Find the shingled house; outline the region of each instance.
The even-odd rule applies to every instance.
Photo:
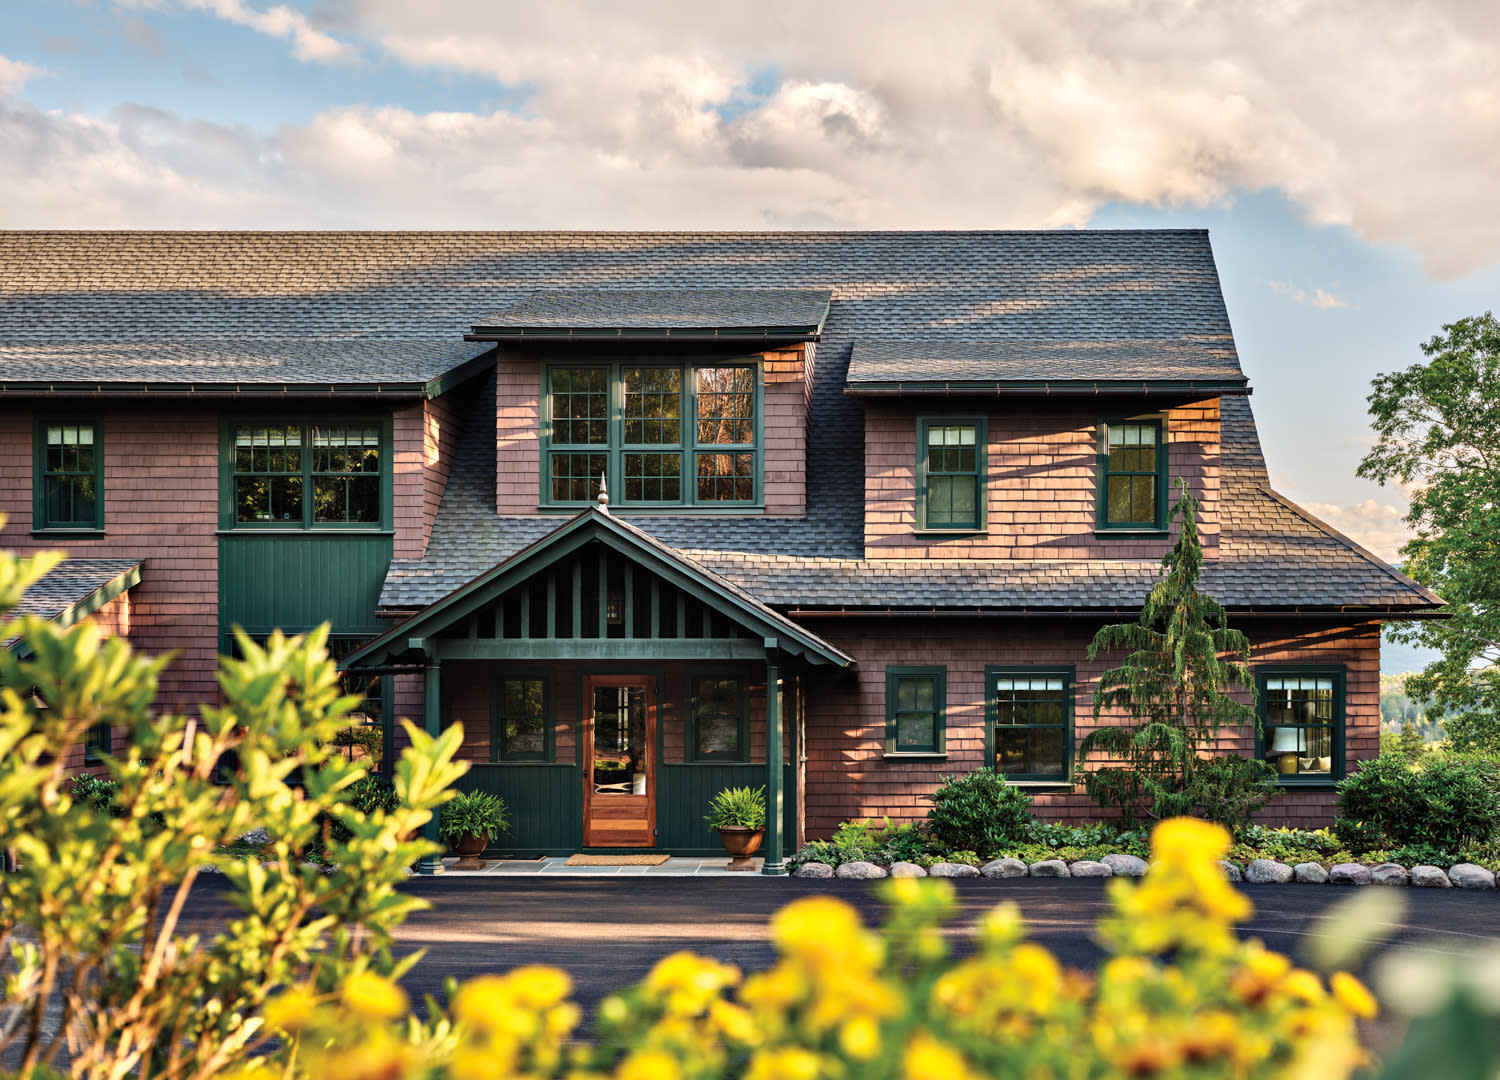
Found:
[[[214,696],[214,658],[236,625],[255,636],[331,622],[339,653],[390,747],[394,715],[465,726],[466,785],[502,794],[516,818],[501,850],[518,854],[598,849],[709,852],[718,846],[701,819],[711,794],[728,785],[767,785],[774,807],[765,870],[778,873],[788,847],[854,816],[920,817],[940,776],[989,766],[1034,791],[1040,814],[1060,819],[1098,816],[1073,781],[1072,748],[1093,723],[1087,643],[1099,625],[1135,614],[1169,545],[1168,490],[1181,477],[1201,502],[1206,585],[1252,640],[1265,732],[1227,736],[1224,746],[1273,760],[1286,786],[1267,820],[1326,823],[1337,778],[1377,751],[1380,623],[1432,612],[1437,598],[1271,490],[1207,235],[1195,231],[985,233],[0,233],[0,541],[13,549],[64,547],[77,559],[34,589],[27,605],[62,620],[102,619],[149,650],[178,649],[162,697],[178,707]]]

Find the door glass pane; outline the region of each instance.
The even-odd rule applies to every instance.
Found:
[[[645,794],[645,691],[638,687],[595,686],[593,694],[593,783],[595,794]]]

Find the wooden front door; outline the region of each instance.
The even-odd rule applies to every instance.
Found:
[[[586,847],[650,848],[655,846],[655,764],[656,718],[654,697],[648,676],[598,675],[583,679],[583,840]]]

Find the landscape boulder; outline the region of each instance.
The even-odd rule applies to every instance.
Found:
[[[884,878],[888,876],[887,871],[883,868],[871,862],[857,860],[841,864],[834,873],[837,878],[844,879],[866,880]]]
[[[1299,883],[1327,884],[1329,880],[1328,871],[1318,863],[1297,863],[1293,868],[1294,880]]]
[[[1147,872],[1149,865],[1145,860],[1133,855],[1118,853],[1113,853],[1103,857],[1100,861],[1110,868],[1112,875],[1116,877],[1143,877]]]
[[[1028,871],[1031,877],[1062,878],[1071,876],[1068,866],[1062,859],[1053,859],[1040,861],[1029,866]]]
[[[918,878],[927,876],[927,871],[919,865],[909,862],[899,861],[892,864],[889,868],[889,875],[893,878]]]
[[[1011,857],[992,860],[980,868],[982,877],[997,879],[1005,879],[1028,876],[1027,866],[1022,860]]]
[[[1361,864],[1353,863],[1341,863],[1329,868],[1329,882],[1336,885],[1368,885],[1372,882],[1370,868]]]
[[[1075,877],[1089,877],[1093,878],[1106,877],[1112,877],[1113,873],[1110,867],[1101,861],[1085,860],[1079,860],[1070,864],[1069,868],[1070,876]]]
[[[1242,873],[1238,866],[1226,860],[1219,860],[1218,864],[1229,880],[1234,883],[1240,883],[1243,879]]]
[[[1244,881],[1254,884],[1282,884],[1291,882],[1294,877],[1293,867],[1278,861],[1267,859],[1256,859],[1249,863],[1244,874]]]
[[[1386,862],[1379,864],[1371,869],[1371,881],[1373,885],[1394,886],[1404,886],[1408,884],[1409,874],[1406,868],[1399,864]]]
[[[1450,868],[1448,875],[1453,885],[1459,888],[1476,889],[1490,889],[1495,887],[1495,875],[1490,871],[1473,863],[1461,863]]]
[[[928,869],[928,876],[943,878],[977,878],[981,876],[979,868],[965,864],[946,862],[941,862],[935,864]]]
[[[808,862],[798,867],[793,873],[792,877],[826,879],[834,877],[834,870],[830,865],[818,862]]]
[[[1446,871],[1439,867],[1426,864],[1411,867],[1409,877],[1411,886],[1420,887],[1452,888],[1453,884]]]

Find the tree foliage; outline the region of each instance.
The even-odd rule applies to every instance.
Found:
[[[1451,323],[1420,348],[1429,360],[1374,379],[1368,403],[1378,441],[1361,462],[1358,475],[1384,483],[1399,483],[1411,493],[1407,520],[1415,535],[1401,550],[1404,572],[1445,599],[1450,619],[1395,625],[1392,638],[1440,650],[1443,656],[1418,675],[1407,676],[1406,690],[1415,700],[1430,696],[1440,708],[1466,714],[1455,728],[1453,715],[1446,722],[1450,737],[1473,749],[1500,749],[1500,552],[1500,321],[1488,313]]]
[[[1247,638],[1229,627],[1223,606],[1197,588],[1204,560],[1196,519],[1199,505],[1182,482],[1180,496],[1170,515],[1183,521],[1178,540],[1162,561],[1163,577],[1151,590],[1136,623],[1102,626],[1089,646],[1087,656],[1126,649],[1124,663],[1101,674],[1094,691],[1094,717],[1097,724],[1105,709],[1123,709],[1137,722],[1132,725],[1101,724],[1080,742],[1077,757],[1080,768],[1096,753],[1107,762],[1082,774],[1086,793],[1102,807],[1118,809],[1127,827],[1143,817],[1155,820],[1200,812],[1238,828],[1275,793],[1274,776],[1268,765],[1258,761],[1210,762],[1201,755],[1222,726],[1256,726],[1255,709],[1228,695],[1237,686],[1254,694]]]
[[[437,738],[408,726],[411,742],[395,769],[399,806],[365,815],[343,798],[368,767],[341,756],[331,742],[358,699],[342,695],[323,627],[299,639],[275,635],[262,647],[241,636],[242,659],[220,659],[220,701],[187,718],[154,710],[158,679],[169,659],[144,657],[87,623],[65,631],[32,616],[0,622],[0,640],[18,638],[21,649],[0,651],[0,833],[19,858],[19,870],[0,875],[0,950],[9,950],[10,968],[0,992],[0,1046],[28,1077],[69,1048],[72,1075],[87,1078],[198,1078],[218,1075],[253,1051],[273,1049],[258,1013],[274,992],[293,983],[335,993],[356,975],[396,977],[412,961],[394,962],[389,951],[393,927],[422,902],[396,889],[409,864],[434,846],[406,839],[421,829],[465,767],[451,760],[463,737],[458,727]],[[222,872],[238,917],[207,939],[186,933],[181,921],[186,900],[207,867]],[[75,785],[66,764],[92,726],[103,723],[125,731],[120,754],[103,758],[114,789],[99,797],[98,784]],[[0,616],[15,607],[27,585],[59,560],[50,554],[20,560],[0,551]],[[216,848],[258,826],[273,837],[262,858],[240,861]],[[276,1060],[292,1060],[298,1040],[285,1038],[274,1046]],[[341,826],[325,844],[325,818]]]

